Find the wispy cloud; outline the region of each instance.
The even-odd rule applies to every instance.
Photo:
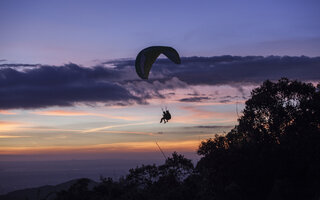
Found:
[[[0,121],[0,132],[6,132],[14,130],[20,126],[22,125],[22,123],[7,121]]]
[[[16,113],[6,110],[0,110],[0,114],[5,115],[16,115]]]
[[[205,101],[211,99],[208,97],[188,97],[190,98],[185,98],[178,100],[181,102],[200,102]]]
[[[85,130],[84,129],[83,133],[87,133],[96,132],[103,131],[109,129],[124,127],[132,126],[143,125],[151,124],[154,122],[143,122],[141,123],[134,123],[126,124],[114,125],[101,127]]]
[[[84,116],[93,115],[93,113],[83,112],[79,111],[75,111],[59,110],[50,110],[46,111],[36,111],[31,113],[39,115],[56,116]]]
[[[139,117],[135,116],[121,116],[109,114],[96,113],[79,111],[61,110],[47,110],[43,111],[38,111],[32,112],[33,114],[49,116],[59,116],[68,117],[81,116],[94,116],[106,118],[111,119],[117,119],[131,121],[135,120],[139,120]]]
[[[37,127],[31,126],[29,127],[23,127],[23,130],[26,130],[34,132],[40,132],[38,131],[45,132],[43,131],[48,132],[55,132],[53,133],[62,132],[77,132],[79,133],[84,130],[78,129],[65,129],[50,127],[43,127],[39,126]]]
[[[126,134],[141,135],[145,135],[152,136],[156,135],[155,133],[151,132],[134,131],[122,131],[124,130],[118,131],[114,130],[110,131],[106,130],[101,130],[97,131],[94,131],[100,133],[105,133],[120,134]],[[87,131],[86,133],[88,133]]]
[[[236,117],[237,116],[233,113],[225,112],[217,112],[205,110],[194,106],[183,106],[179,108],[188,112],[186,113],[188,114],[177,116],[175,116],[174,121],[176,122],[194,124],[199,124],[208,123],[208,122],[204,120],[209,120],[213,122],[220,123],[230,123],[235,121]]]
[[[0,64],[0,68],[27,68],[38,67],[42,66],[39,64]],[[5,61],[7,60],[2,60]],[[0,61],[1,63],[1,59]]]
[[[0,139],[10,139],[19,138],[23,138],[32,137],[30,136],[24,136],[10,135],[0,135]]]

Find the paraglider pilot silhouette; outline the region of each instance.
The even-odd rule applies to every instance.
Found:
[[[171,119],[171,115],[169,111],[170,110],[165,110],[167,111],[163,111],[163,117],[161,118],[160,123],[162,123],[162,121],[165,123],[169,121]]]
[[[147,80],[149,76],[149,73],[153,64],[159,56],[160,54],[164,54],[167,57],[173,62],[177,64],[181,64],[181,60],[179,55],[177,51],[171,47],[163,46],[151,46],[140,51],[136,58],[135,63],[136,72],[141,79],[143,79]],[[165,123],[172,118],[170,113],[166,108],[166,111],[163,111],[163,116],[161,119],[160,123],[164,122]]]

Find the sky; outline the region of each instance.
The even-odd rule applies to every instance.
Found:
[[[319,0],[310,0],[250,1],[246,0],[242,1],[230,0],[225,1],[205,0],[200,2],[188,1],[149,1],[145,0],[131,1],[76,1],[72,0],[68,1],[59,0],[55,1],[36,1],[3,0],[0,4],[0,24],[1,28],[0,51],[1,57],[11,63],[50,64],[60,65],[71,62],[75,63],[92,65],[96,61],[107,59],[126,58],[134,58],[140,49],[153,45],[168,45],[176,47],[182,56],[251,55],[299,55],[318,56],[320,40],[319,36],[320,30]]]
[[[276,80],[283,77],[316,83],[320,80],[320,11],[320,2],[316,0],[244,1],[229,0],[225,1],[112,1],[74,1],[36,1],[1,0],[0,8],[0,160],[45,160],[76,159],[120,158],[129,159],[135,156],[146,157],[151,155],[161,157],[156,142],[169,154],[174,151],[195,153],[200,141],[230,131],[237,123],[237,117],[241,115],[245,100],[249,98],[251,90],[267,79]],[[136,56],[142,49],[153,45],[173,46],[179,53],[182,61],[181,65],[175,65],[161,55],[154,65],[148,81],[142,80],[135,74],[134,61]],[[172,114],[172,119],[167,124],[159,124],[163,108],[168,108]]]

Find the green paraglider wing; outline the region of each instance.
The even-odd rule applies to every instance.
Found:
[[[160,54],[164,54],[167,57],[173,62],[177,64],[181,63],[180,57],[177,51],[171,47],[161,46],[153,46],[146,48],[139,52],[136,59],[135,64],[136,71],[140,78],[144,79],[148,79],[149,73],[153,64],[159,56]]]

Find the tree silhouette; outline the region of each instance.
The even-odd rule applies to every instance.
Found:
[[[201,173],[203,180],[209,187],[205,188],[208,195],[215,195],[215,199],[226,199],[230,198],[245,199],[267,199],[276,197],[282,199],[314,199],[319,189],[320,151],[319,144],[320,140],[319,91],[319,86],[315,87],[311,84],[303,83],[282,78],[276,83],[265,81],[262,86],[252,91],[252,97],[246,102],[246,106],[237,126],[225,136],[218,136],[201,143],[197,154],[205,156],[198,163],[197,168]]]

